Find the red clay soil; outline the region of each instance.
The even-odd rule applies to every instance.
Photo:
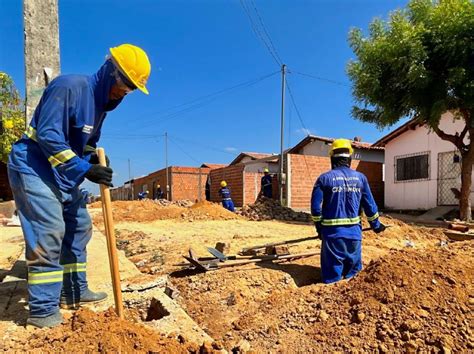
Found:
[[[354,348],[364,351],[397,352],[403,351],[446,352],[474,352],[474,338],[472,333],[474,302],[474,246],[465,241],[445,248],[432,249],[422,253],[418,250],[392,251],[388,256],[372,262],[354,279],[331,285],[316,284],[287,292],[276,293],[260,303],[258,312],[243,312],[233,328],[239,328],[239,335],[249,340],[253,348],[291,352],[298,349],[304,352],[316,348],[326,351],[349,351]]]
[[[55,353],[64,352],[68,353],[101,352],[144,353],[198,353],[205,348],[207,353],[212,353],[214,349],[209,345],[201,346],[173,338],[166,337],[140,324],[118,319],[112,310],[100,313],[95,313],[85,308],[78,311],[64,324],[59,327],[48,330],[38,330],[24,343],[23,347],[15,347],[14,351],[42,352]]]
[[[145,200],[141,201],[114,201],[112,204],[114,222],[126,221],[129,222],[151,222],[155,220],[176,219],[185,221],[194,220],[224,220],[239,219],[241,217],[225,209],[219,204],[205,201],[197,203],[188,208],[173,205],[163,206],[151,200]],[[101,208],[100,201],[90,205],[91,208]],[[100,221],[102,216],[98,215],[96,219]]]

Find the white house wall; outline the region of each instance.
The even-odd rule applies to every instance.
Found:
[[[330,143],[323,142],[323,141],[316,140],[304,146],[301,150],[301,154],[306,155],[320,156],[327,157],[329,152]],[[370,162],[375,162],[384,163],[384,154],[383,150],[378,151],[370,150],[360,149],[354,148],[354,158],[358,160]]]
[[[438,172],[438,154],[442,152],[451,152],[456,150],[455,146],[450,142],[442,140],[433,132],[430,133],[426,127],[418,127],[414,130],[409,130],[397,137],[387,143],[385,147],[385,207],[392,209],[403,209],[407,210],[414,209],[429,209],[437,206],[437,194],[438,190],[437,186]],[[429,159],[429,179],[420,181],[407,181],[395,183],[395,157],[400,156],[413,154],[422,152],[430,152]],[[464,126],[464,122],[459,120],[453,122],[452,117],[449,113],[443,116],[439,127],[445,132],[449,134],[453,134],[457,132],[461,132]],[[471,191],[471,200],[473,200],[473,195]]]

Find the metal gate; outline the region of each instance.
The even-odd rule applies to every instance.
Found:
[[[448,205],[458,205],[459,201],[456,197],[456,193],[453,189],[460,191],[461,186],[461,182],[460,178],[461,174],[461,160],[460,153],[457,151],[438,153],[438,188],[437,197],[439,206]]]

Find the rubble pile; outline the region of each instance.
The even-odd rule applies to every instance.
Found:
[[[297,212],[289,208],[281,206],[277,200],[264,197],[260,197],[254,204],[245,206],[239,211],[237,213],[253,221],[272,220],[272,219],[279,220],[288,221],[311,222],[311,218],[310,214],[303,212]]]
[[[155,199],[157,200],[153,200],[153,202],[159,205],[164,206],[170,206],[170,205],[182,207],[191,207],[195,203],[190,200],[184,199],[186,200],[171,201],[164,199]]]

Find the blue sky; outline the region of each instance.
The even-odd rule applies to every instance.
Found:
[[[109,47],[124,43],[137,44],[146,50],[152,63],[152,72],[148,85],[150,95],[146,96],[137,91],[128,96],[118,108],[109,114],[103,129],[101,143],[111,160],[115,173],[114,184],[119,185],[128,179],[128,158],[133,178],[164,167],[165,163],[163,133],[170,134],[168,164],[196,166],[203,162],[228,163],[241,151],[279,153],[281,79],[278,64],[255,33],[240,0],[177,0],[157,1],[59,0],[61,67],[62,73],[91,74],[102,64]],[[374,126],[351,119],[350,112],[353,101],[346,71],[347,62],[355,57],[346,41],[351,27],[366,29],[374,17],[386,18],[390,11],[405,6],[408,1],[384,0],[304,0],[244,0],[258,27],[260,16],[279,56],[289,68],[288,81],[302,120],[302,124],[287,92],[286,109],[285,147],[295,145],[309,132],[316,135],[352,138],[360,135],[364,141],[374,142],[389,130],[379,131]],[[24,94],[24,78],[22,0],[0,0],[0,69],[12,76],[20,92]],[[200,98],[229,88],[234,88],[204,99]],[[331,80],[336,83],[298,74],[300,73]]]

